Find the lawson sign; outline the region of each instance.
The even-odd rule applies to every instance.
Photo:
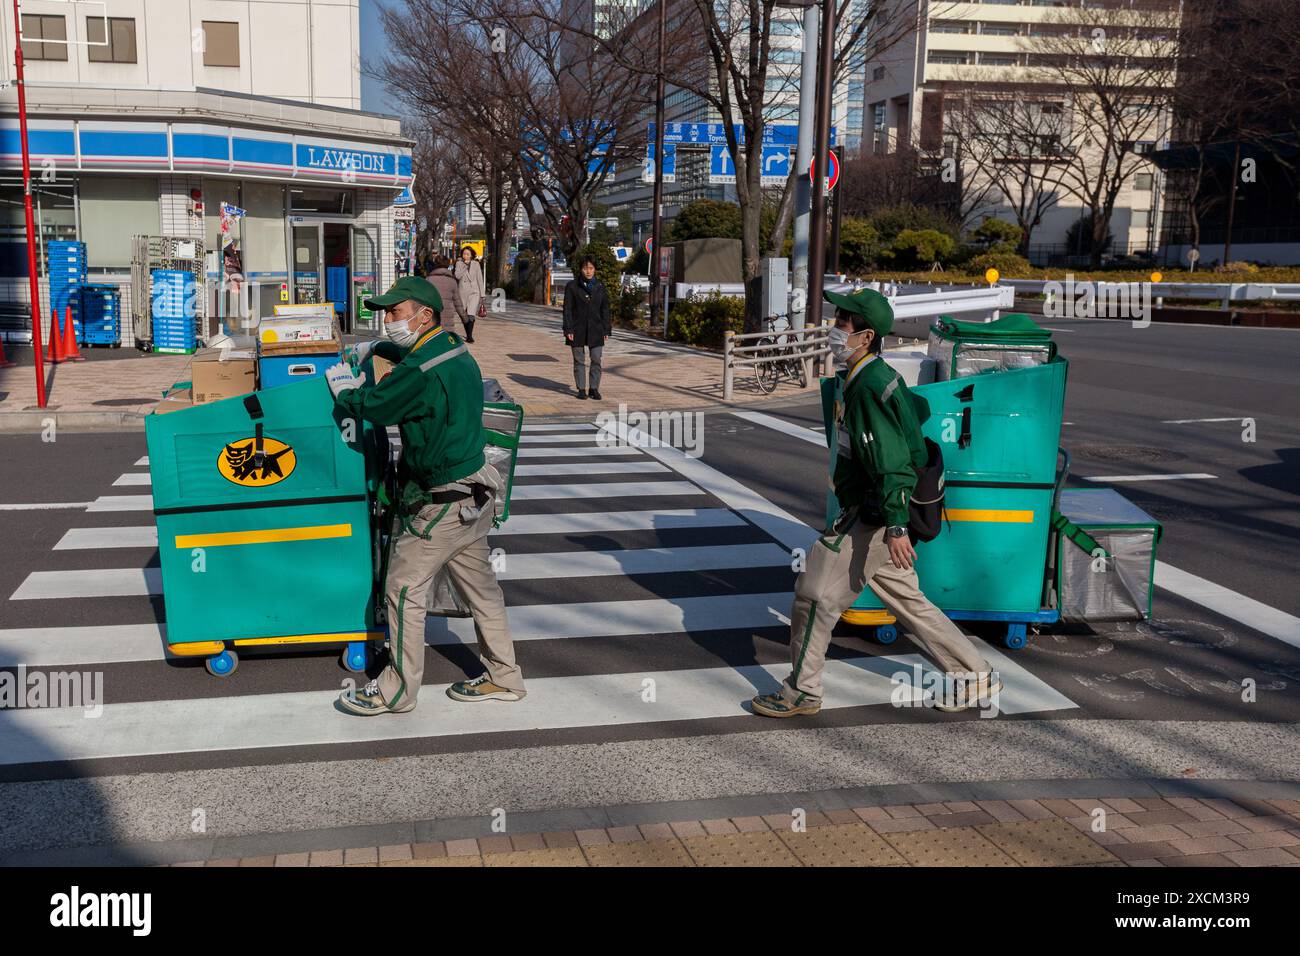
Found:
[[[389,153],[380,153],[342,147],[298,143],[296,158],[298,168],[339,174],[344,177],[348,175],[391,178],[396,175],[396,155]]]

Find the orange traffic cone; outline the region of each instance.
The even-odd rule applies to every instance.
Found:
[[[57,309],[52,309],[51,321],[46,360],[52,364],[58,364],[65,360],[64,348]]]
[[[76,329],[70,306],[67,306],[65,312],[64,340],[65,354],[65,359],[71,361],[84,361],[85,357],[80,353],[77,342]]]

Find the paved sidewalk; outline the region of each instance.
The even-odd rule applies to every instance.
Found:
[[[471,349],[487,378],[496,378],[530,416],[591,415],[624,403],[634,410],[694,409],[766,399],[788,399],[802,392],[785,379],[770,396],[759,391],[752,375],[737,375],[734,403],[722,403],[722,355],[616,329],[603,355],[602,402],[577,399],[573,383],[571,354],[560,333],[560,310],[508,301],[507,311],[478,321]],[[172,383],[189,378],[189,356],[144,354],[125,348],[86,361],[45,367],[49,403],[44,411],[36,406],[35,377],[31,365],[0,369],[0,432],[40,428],[44,419],[53,416],[62,426],[109,427],[142,427],[142,419]]]
[[[1169,798],[1021,799],[890,805],[807,811],[798,830],[792,813],[557,831],[173,863],[177,866],[932,866],[985,867],[1078,866],[1182,867],[1300,866],[1300,800]]]

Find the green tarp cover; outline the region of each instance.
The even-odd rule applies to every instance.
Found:
[[[1052,332],[1038,326],[1027,314],[1013,312],[988,323],[959,321],[947,316],[941,316],[935,326],[940,334],[948,338],[986,342],[1004,342],[1008,344],[1046,344],[1052,339]]]

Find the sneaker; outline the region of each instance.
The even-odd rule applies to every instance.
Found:
[[[484,674],[474,680],[456,682],[450,685],[445,693],[454,700],[465,702],[472,702],[484,700],[494,700],[517,701],[521,700],[523,695],[490,682],[488,675]]]
[[[584,400],[588,398],[588,394],[586,390],[578,389],[577,392],[577,398]]]
[[[602,400],[602,396],[598,390],[593,388],[589,392],[589,397],[594,400]]]
[[[996,673],[989,671],[976,680],[964,679],[946,679],[943,697],[932,697],[932,706],[937,710],[945,712],[957,712],[978,707],[982,703],[997,695],[1004,687]]]
[[[414,709],[414,706],[398,710],[393,710],[389,708],[380,692],[378,680],[369,681],[361,691],[343,691],[339,698],[339,704],[346,712],[361,716],[370,716],[387,713],[407,713]]]
[[[779,692],[756,696],[752,699],[751,704],[754,712],[760,715],[779,718],[803,715],[813,715],[818,713],[820,709],[820,702],[809,701],[805,703],[795,704],[790,702]]]

